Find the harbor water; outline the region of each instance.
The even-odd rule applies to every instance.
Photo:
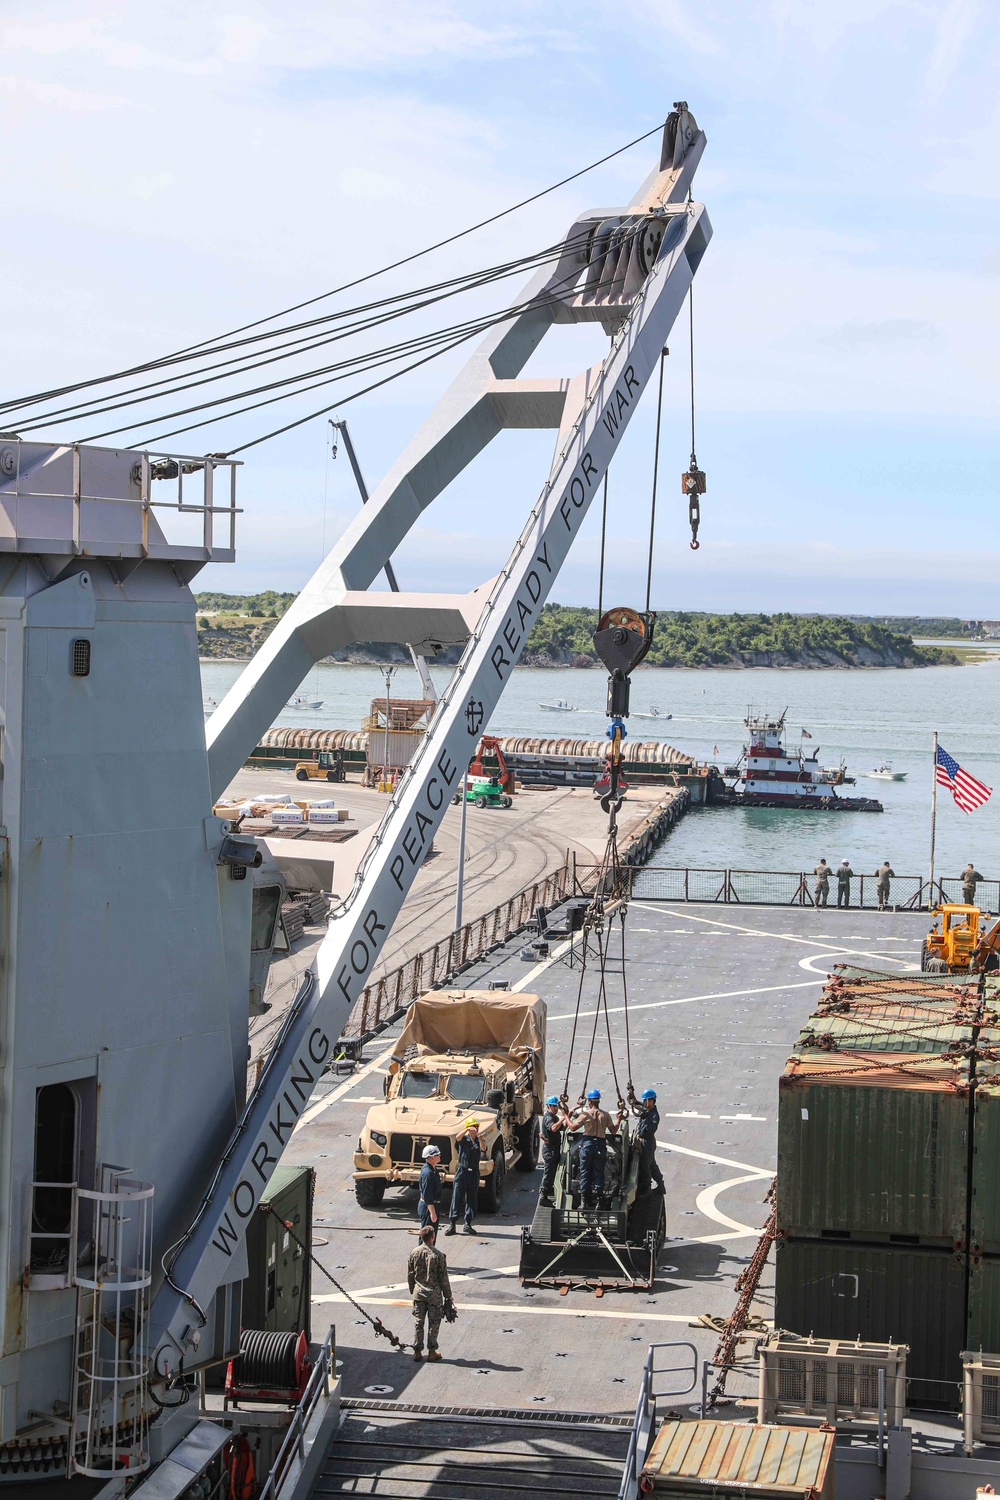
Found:
[[[871,872],[887,857],[898,874],[927,875],[933,730],[937,729],[942,745],[967,771],[997,790],[989,802],[970,816],[959,811],[946,789],[939,789],[936,874],[956,876],[969,858],[986,877],[1000,877],[1000,663],[992,657],[974,665],[917,669],[825,670],[774,669],[640,670],[633,676],[632,714],[656,707],[671,721],[631,718],[630,732],[634,738],[665,740],[698,759],[725,765],[735,761],[745,740],[743,721],[749,705],[776,715],[787,707],[787,745],[797,748],[802,730],[808,730],[822,766],[835,766],[843,758],[858,784],[843,794],[879,797],[886,809],[882,815],[730,808],[708,809],[683,819],[661,848],[658,863],[742,869],[811,870],[822,855],[834,866],[847,856],[856,872]],[[488,726],[495,734],[598,739],[604,735],[606,679],[601,670],[518,668]],[[385,695],[385,676],[374,666],[325,664],[313,670],[300,690],[303,697],[324,702],[320,710],[285,709],[278,717],[278,724],[357,729],[374,697]],[[219,701],[241,670],[240,664],[206,661],[201,665],[205,699]],[[415,671],[400,666],[392,680],[393,697],[420,697]],[[886,759],[908,776],[904,782],[883,782],[862,775]],[[539,705],[562,700],[575,706],[576,712],[547,711]],[[443,689],[450,670],[435,667],[434,677]]]

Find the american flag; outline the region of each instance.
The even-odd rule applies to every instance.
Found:
[[[936,779],[939,784],[950,789],[957,805],[967,814],[985,803],[990,797],[992,790],[962,769],[955,759],[948,754],[942,747],[938,746],[936,753]]]

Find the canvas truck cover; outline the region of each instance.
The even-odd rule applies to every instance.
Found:
[[[428,993],[414,1001],[407,1013],[397,1049],[401,1056],[410,1045],[425,1053],[444,1053],[450,1050],[509,1056],[519,1061],[534,1055],[533,1090],[540,1106],[544,1097],[546,1004],[538,995],[478,990],[443,990]]]

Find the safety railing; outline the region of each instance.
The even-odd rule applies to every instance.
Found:
[[[408,1005],[422,993],[442,983],[465,966],[498,947],[534,919],[539,906],[550,908],[568,896],[593,892],[601,872],[597,866],[581,866],[574,859],[406,961],[363,990],[343,1028],[340,1040],[354,1047],[378,1033],[402,1015]],[[649,856],[662,836],[691,804],[687,788],[671,792],[665,801],[628,830],[630,836],[619,852],[623,865],[636,868]]]
[[[825,900],[811,871],[759,871],[724,868],[670,867],[644,865],[632,871],[631,895],[639,900],[812,907],[844,905],[833,870]],[[851,909],[925,911],[942,901],[960,903],[963,899],[961,879],[936,880],[933,884],[918,876],[896,875],[889,879],[888,890],[883,896],[876,874],[855,874],[846,889],[846,905]],[[985,912],[1000,912],[1000,882],[985,879],[977,885],[975,903]]]
[[[646,1460],[656,1429],[658,1416],[657,1401],[689,1394],[696,1387],[698,1376],[698,1354],[695,1346],[689,1342],[676,1341],[654,1344],[649,1347],[644,1365],[639,1395],[619,1492],[619,1500],[634,1500],[638,1493],[639,1476]],[[684,1350],[690,1354],[690,1359],[675,1365],[658,1364],[657,1356],[667,1350],[673,1351]],[[667,1390],[659,1388],[658,1377],[681,1375],[689,1377],[688,1384]]]
[[[145,451],[138,452],[125,481],[117,466],[119,450],[88,444],[67,444],[72,463],[66,484],[47,477],[64,473],[60,466],[29,466],[27,475],[22,472],[22,452],[26,447],[34,458],[37,444],[23,444],[19,439],[0,439],[0,505],[12,508],[17,532],[20,502],[44,501],[49,525],[68,507],[67,517],[73,550],[101,554],[101,544],[88,534],[83,518],[85,507],[123,505],[138,511],[138,535],[144,556],[150,551],[149,514],[157,508],[200,519],[197,539],[211,561],[234,553],[237,506],[237,470],[243,462],[218,455],[197,456]],[[215,542],[215,516],[222,516],[228,535],[222,549]]]
[[[572,865],[565,864],[558,869],[414,956],[364,989],[345,1023],[341,1040],[356,1043],[375,1034],[400,1016],[409,1004],[421,994],[439,984],[466,965],[502,944],[534,918],[539,906],[551,907],[566,898],[573,888]]]
[[[306,1457],[305,1438],[309,1423],[321,1401],[329,1401],[331,1379],[335,1377],[335,1328],[331,1325],[309,1377],[306,1387],[293,1415],[291,1423],[268,1476],[258,1496],[258,1500],[279,1500],[286,1482],[292,1472],[293,1460],[298,1459],[297,1475]]]

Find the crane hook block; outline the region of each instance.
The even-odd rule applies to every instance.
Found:
[[[595,651],[610,673],[607,709],[609,717],[621,719],[627,717],[629,712],[629,674],[644,658],[652,643],[655,614],[651,612],[643,614],[628,607],[617,607],[604,613],[599,620],[594,637]]]
[[[628,607],[618,607],[605,612],[599,620],[594,636],[595,651],[610,673],[620,672],[627,676],[645,657],[652,643],[655,613],[642,614]]]
[[[693,463],[691,467],[681,475],[682,486],[682,493],[687,496],[706,493],[706,474]]]

